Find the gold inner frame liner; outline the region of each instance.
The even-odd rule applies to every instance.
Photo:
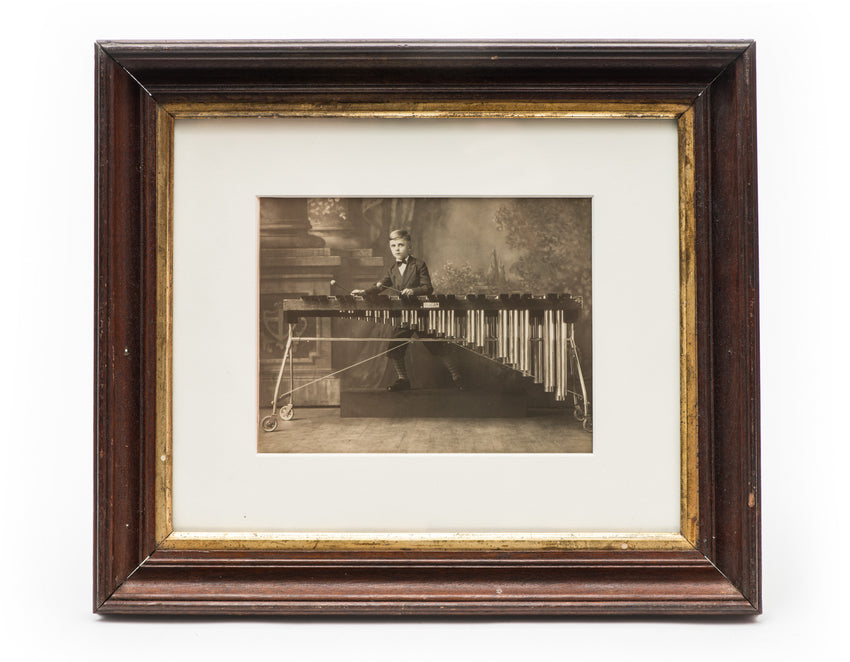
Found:
[[[158,548],[176,550],[323,550],[346,551],[382,549],[387,551],[490,550],[630,550],[661,551],[694,549],[698,539],[698,438],[697,434],[696,309],[693,110],[690,105],[678,103],[663,104],[618,102],[545,103],[453,102],[446,103],[302,104],[207,104],[189,103],[160,105],[156,119],[157,189],[157,355],[155,532]],[[269,118],[295,118],[299,117],[412,118],[571,119],[676,119],[678,124],[680,272],[681,533],[467,533],[445,534],[402,533],[174,532],[172,518],[172,346],[173,196],[174,119]]]

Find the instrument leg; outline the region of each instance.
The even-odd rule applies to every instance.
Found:
[[[262,426],[265,432],[270,432],[276,429],[277,424],[275,416],[277,412],[277,403],[280,386],[285,368],[288,360],[290,365],[290,391],[292,390],[293,384],[292,357],[291,357],[293,337],[293,324],[288,324],[288,336],[280,369],[277,378],[272,405],[271,415],[266,417],[262,421]],[[291,401],[291,391],[290,394],[290,404],[288,405],[290,413],[292,408]],[[292,417],[290,414],[289,419],[283,418],[288,421]],[[281,414],[282,419],[284,414]]]
[[[294,415],[294,399],[294,363],[292,354],[293,350],[291,343],[290,346],[289,367],[290,365],[289,403],[280,409],[279,415],[282,420],[287,421],[292,419]],[[292,325],[290,325],[290,337],[292,337]]]
[[[571,356],[574,361],[576,369],[576,375],[581,392],[580,396],[574,395],[574,412],[576,416],[582,423],[585,430],[592,431],[592,419],[590,411],[590,404],[588,400],[586,386],[584,379],[576,342],[574,336],[574,325],[570,323],[568,337]],[[577,397],[580,397],[582,403],[575,402]]]

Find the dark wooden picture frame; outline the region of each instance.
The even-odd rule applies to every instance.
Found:
[[[103,614],[451,614],[484,615],[630,614],[756,614],[761,612],[755,93],[755,44],[746,42],[411,42],[103,42],[96,44],[95,522],[94,611]],[[506,540],[382,544],[380,539],[322,544],[175,539],[170,517],[171,215],[174,117],[344,115],[399,116],[588,116],[676,118],[679,128],[682,487],[681,535],[675,539]]]

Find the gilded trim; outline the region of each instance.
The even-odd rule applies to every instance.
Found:
[[[444,534],[383,533],[379,534],[345,533],[324,534],[301,533],[175,532],[164,541],[159,548],[170,550],[263,550],[326,551],[383,550],[389,551],[516,550],[640,550],[644,551],[673,550],[692,550],[693,546],[681,534],[609,534],[587,533],[555,534],[468,533]]]
[[[156,212],[157,216],[156,242],[157,246],[157,336],[156,349],[157,353],[156,424],[156,492],[155,535],[157,542],[163,541],[172,531],[172,489],[173,485],[172,456],[172,351],[173,275],[173,196],[174,118],[160,107],[156,116],[157,190]]]
[[[254,103],[227,104],[171,103],[163,107],[177,119],[325,117],[376,118],[491,118],[497,119],[526,118],[588,118],[667,119],[676,118],[687,110],[687,104],[662,104],[619,102],[592,102],[568,103],[538,102],[516,103],[512,102],[382,103],[367,104],[359,103]]]
[[[452,103],[298,104],[167,104],[159,108],[157,119],[157,311],[157,412],[156,535],[161,550],[313,550],[344,551],[367,550],[634,550],[653,551],[692,550],[698,539],[696,316],[696,308],[693,109],[684,104],[598,103]],[[425,534],[403,533],[362,534],[356,533],[174,532],[172,521],[172,383],[173,147],[175,119],[246,118],[251,117],[468,118],[545,118],[678,119],[679,147],[680,326],[681,454],[681,533],[617,534],[581,533],[491,533]]]
[[[695,546],[699,537],[698,496],[698,436],[697,367],[695,229],[695,203],[694,110],[690,109],[681,115],[678,122],[679,148],[680,288],[680,402],[681,446],[681,531],[684,537]]]

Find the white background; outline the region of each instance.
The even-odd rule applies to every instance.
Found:
[[[264,654],[280,658],[400,660],[512,660],[578,657],[606,660],[764,660],[839,659],[845,654],[847,572],[843,560],[848,544],[845,483],[849,436],[844,419],[850,394],[848,384],[846,244],[850,238],[845,198],[848,152],[845,27],[835,2],[553,2],[361,2],[123,2],[31,2],[4,7],[2,26],[2,228],[3,380],[2,544],[0,548],[3,648],[11,659],[251,659]],[[92,306],[93,40],[101,38],[754,38],[758,41],[764,571],[764,616],[746,620],[630,619],[424,621],[402,620],[107,620],[90,614],[91,574]]]

